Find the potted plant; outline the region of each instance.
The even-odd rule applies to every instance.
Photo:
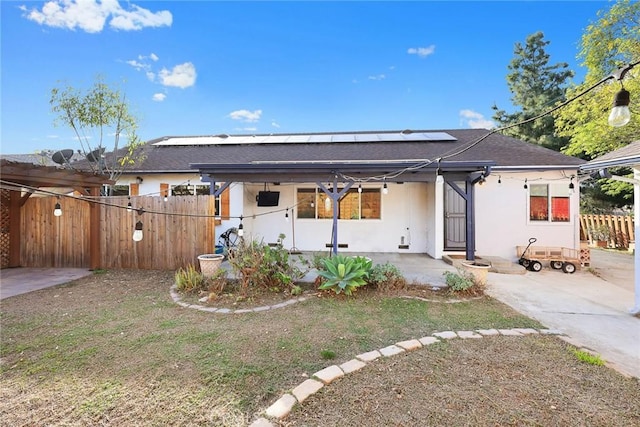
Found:
[[[610,228],[606,224],[601,224],[597,226],[589,229],[588,233],[590,240],[590,245],[593,247],[607,247],[612,235]]]

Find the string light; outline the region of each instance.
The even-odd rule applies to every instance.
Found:
[[[133,241],[138,242],[142,240],[143,238],[143,224],[139,219],[136,223],[133,235]]]
[[[573,181],[574,177],[573,174],[570,178],[569,189],[569,194],[574,194],[574,189],[575,187]]]
[[[363,185],[359,184],[358,191],[358,193],[362,193],[363,189],[362,190],[362,186]]]
[[[386,178],[383,178],[384,184],[383,182],[382,194],[388,194],[388,187],[386,182]]]
[[[132,208],[131,197],[128,197],[127,212],[132,212]]]
[[[239,237],[243,237],[244,233],[244,229],[242,221],[243,220],[243,216],[242,215],[238,218],[240,219],[240,223],[238,227],[238,235]]]
[[[55,205],[54,210],[54,216],[58,217],[62,216],[62,212],[61,205],[59,201],[59,196]]]
[[[501,184],[502,183],[500,174],[498,177],[498,184]]]
[[[524,184],[524,188],[525,190],[528,189],[528,185],[527,182],[528,182],[526,178],[525,179]]]
[[[287,208],[285,214],[285,220],[288,224],[289,220],[289,208]]]
[[[141,220],[139,219],[136,223],[135,225],[134,232],[132,237],[134,242],[138,242],[142,240],[143,238],[143,224]],[[139,216],[140,216],[144,213],[143,209],[140,209],[137,211]]]
[[[331,206],[331,200],[328,195],[327,195],[324,202],[325,210],[330,210]]]

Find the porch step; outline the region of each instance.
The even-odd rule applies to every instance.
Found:
[[[492,267],[488,271],[501,274],[526,274],[526,269],[520,265],[503,258],[494,256],[479,256],[475,259],[489,263]],[[464,259],[448,256],[450,255],[445,254],[442,259],[449,264],[459,268]]]

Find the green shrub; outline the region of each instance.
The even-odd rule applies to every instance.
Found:
[[[289,252],[282,245],[285,236],[281,234],[275,247],[271,247],[263,242],[255,240],[251,241],[242,241],[234,250],[229,252],[229,263],[240,280],[242,294],[246,294],[250,288],[261,288],[275,292],[290,291],[296,281],[303,277],[305,272],[298,268],[290,258]]]
[[[222,268],[218,268],[215,272],[211,277],[206,278],[206,286],[210,294],[219,295],[223,293],[226,286],[228,282],[227,275],[227,271]]]
[[[450,271],[446,271],[442,274],[445,276],[446,283],[450,290],[457,292],[462,292],[469,291],[475,284],[474,276],[470,273],[459,271],[456,273]]]
[[[343,293],[350,296],[358,287],[366,285],[368,276],[371,269],[371,261],[363,257],[348,257],[340,255],[336,255],[322,260],[322,268],[317,274],[323,279],[321,284],[318,289],[323,290],[331,290],[338,294]]]
[[[177,290],[186,293],[197,292],[203,289],[206,281],[204,275],[198,271],[193,264],[187,264],[186,268],[179,268],[176,272],[174,277]]]
[[[398,290],[405,289],[407,285],[407,281],[396,266],[387,262],[384,264],[377,264],[372,268],[368,278],[368,283],[376,287],[377,290],[383,291]]]

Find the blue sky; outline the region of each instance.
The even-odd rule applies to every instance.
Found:
[[[390,2],[318,2],[104,1],[55,0],[46,2],[1,1],[1,154],[31,153],[43,149],[81,148],[69,129],[55,126],[49,103],[51,89],[58,86],[90,87],[98,75],[124,92],[140,124],[138,132],[143,141],[169,135],[204,135],[224,133],[267,133],[491,127],[492,104],[511,111],[510,96],[505,79],[515,44],[538,30],[544,33],[552,63],[567,62],[577,74],[575,81],[580,82],[584,74],[577,61],[578,44],[586,26],[597,19],[597,11],[610,8],[606,1]]]

